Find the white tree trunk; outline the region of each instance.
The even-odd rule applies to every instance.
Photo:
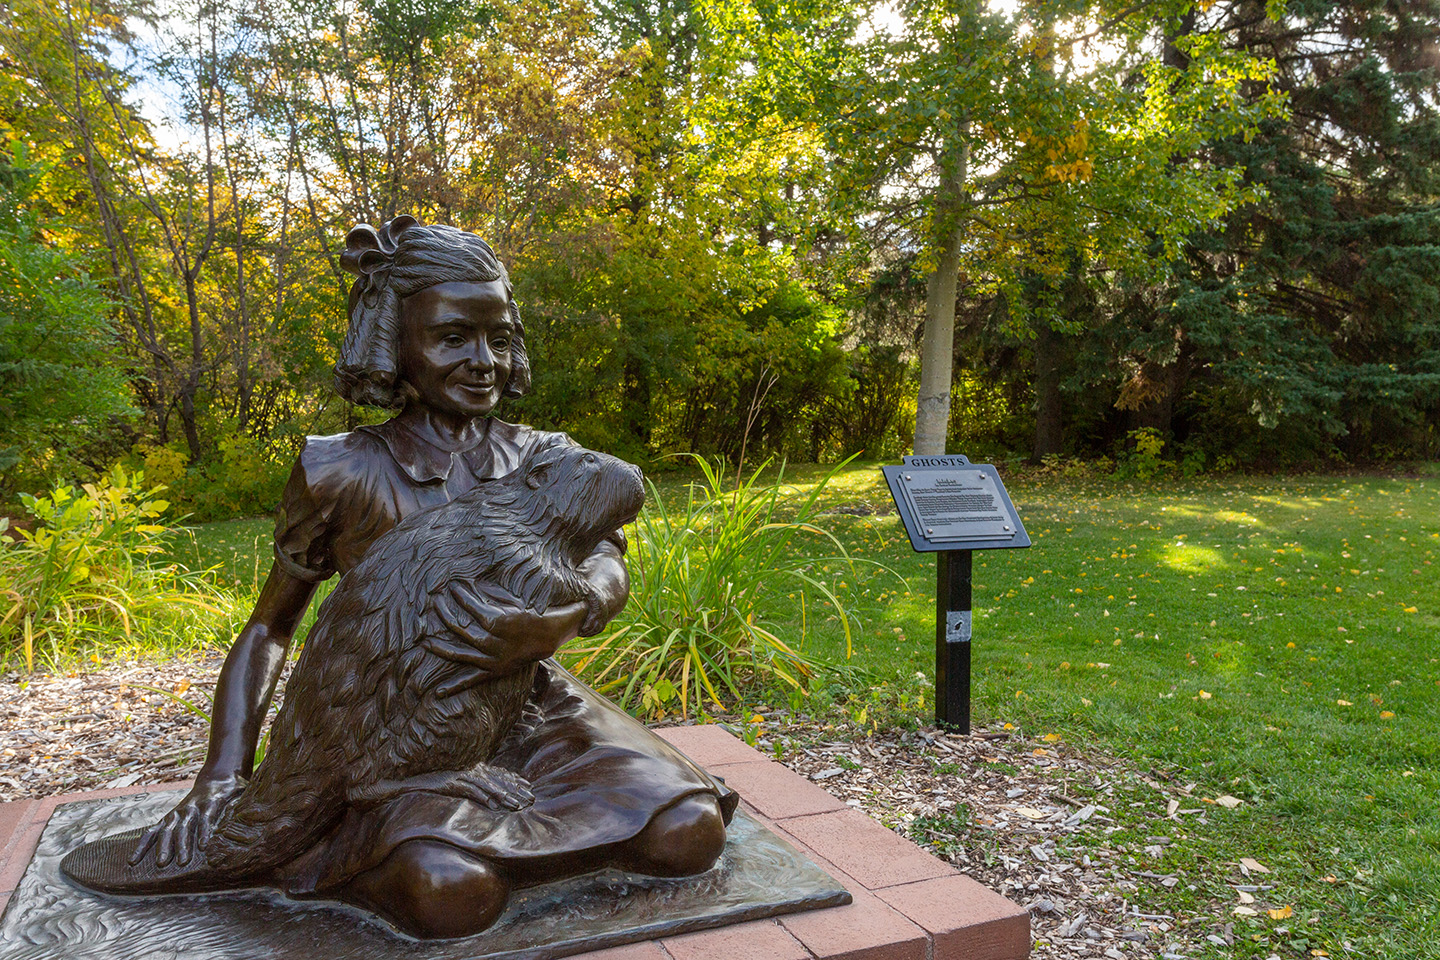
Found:
[[[927,283],[926,316],[921,352],[921,378],[918,397],[913,451],[914,455],[941,455],[945,453],[950,408],[955,311],[964,223],[964,187],[968,163],[967,124],[962,123],[953,172],[940,183],[936,218],[937,264]]]

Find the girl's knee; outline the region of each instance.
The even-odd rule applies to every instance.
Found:
[[[685,798],[657,814],[632,844],[626,866],[630,869],[651,875],[673,877],[694,875],[709,869],[718,858],[725,844],[725,824],[716,798],[708,794],[696,794]]]
[[[447,844],[428,840],[411,840],[397,846],[383,862],[353,879],[346,889],[348,898],[377,913],[405,933],[424,939],[464,937],[479,933],[496,921],[508,902],[511,884],[495,866]]]

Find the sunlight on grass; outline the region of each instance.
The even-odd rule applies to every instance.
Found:
[[[1215,572],[1226,566],[1218,551],[1212,548],[1186,544],[1182,541],[1164,546],[1161,551],[1167,566],[1180,572],[1189,573]]]

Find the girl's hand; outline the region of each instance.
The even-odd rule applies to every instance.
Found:
[[[207,779],[202,776],[182,801],[167,815],[143,834],[129,862],[133,866],[142,861],[152,846],[157,847],[156,866],[163,867],[173,862],[182,867],[188,864],[196,852],[202,849],[218,824],[224,810],[245,788],[245,781],[238,777],[230,777]]]
[[[510,674],[554,654],[559,647],[577,636],[589,610],[589,604],[581,602],[551,608],[542,614],[526,608],[513,596],[492,597],[477,593],[457,583],[434,601],[433,610],[441,630],[429,630],[422,643],[430,652],[474,669],[436,689],[439,696],[450,696],[477,683]]]

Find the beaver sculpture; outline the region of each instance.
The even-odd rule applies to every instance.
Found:
[[[637,516],[645,494],[640,469],[612,457],[575,446],[558,445],[535,455],[511,475],[479,485],[450,503],[412,516],[377,541],[324,602],[287,687],[266,757],[249,784],[225,811],[215,831],[187,863],[158,866],[153,845],[136,864],[128,863],[144,831],[128,831],[84,845],[66,856],[60,867],[73,880],[94,890],[126,894],[201,892],[263,884],[277,868],[322,838],[350,807],[371,807],[405,792],[422,791],[465,797],[494,809],[517,809],[531,800],[523,779],[489,763],[520,716],[535,677],[535,666],[493,679],[437,651],[476,631],[476,611],[488,589],[499,587],[537,611],[589,598],[586,583],[575,569],[606,537]]]

